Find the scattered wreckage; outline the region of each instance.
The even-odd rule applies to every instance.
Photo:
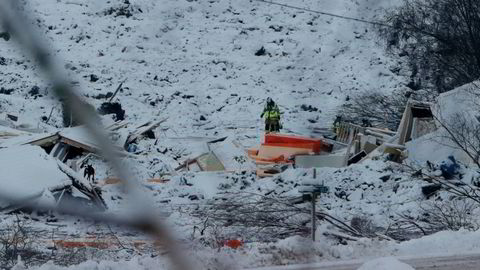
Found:
[[[9,194],[15,194],[14,198],[0,203],[0,210],[14,210],[19,209],[35,201],[47,198],[54,200],[56,204],[65,204],[72,200],[83,201],[89,207],[93,207],[99,210],[105,210],[107,206],[101,195],[101,190],[99,186],[84,178],[79,172],[85,164],[87,160],[95,156],[101,157],[101,148],[89,134],[83,126],[65,128],[56,132],[48,133],[33,133],[31,129],[19,129],[15,127],[0,126],[0,157],[2,166],[10,169],[0,177],[2,188],[7,199]],[[165,119],[157,121],[150,121],[135,128],[129,135],[125,141],[124,147],[117,147],[116,153],[121,156],[128,155],[127,148],[141,138],[148,135],[152,130],[160,125]],[[125,127],[128,123],[121,121],[106,127],[107,132],[113,136],[118,129]]]
[[[10,151],[5,156],[17,155],[16,149],[35,149],[31,151],[24,150],[22,159],[30,156],[29,152],[34,153],[42,152],[40,159],[50,160],[49,170],[58,172],[59,176],[53,179],[65,179],[63,187],[59,188],[58,181],[51,185],[47,181],[34,176],[44,173],[36,167],[26,163],[22,165],[28,168],[32,176],[13,175],[4,180],[20,182],[25,181],[25,185],[32,181],[36,181],[39,185],[34,196],[29,193],[28,200],[36,200],[50,192],[57,203],[73,194],[77,195],[102,209],[107,207],[101,196],[101,186],[122,183],[117,177],[108,175],[96,184],[84,178],[80,172],[89,160],[95,157],[102,159],[100,147],[83,126],[70,127],[47,133],[35,133],[30,130],[20,130],[13,127],[0,126],[0,151]],[[188,137],[186,138],[172,138],[182,145],[182,139],[186,141],[183,144],[187,145],[194,141],[198,141],[202,146],[198,155],[194,158],[187,157],[186,161],[177,160],[181,165],[174,169],[169,167],[159,176],[152,175],[144,184],[162,184],[168,182],[170,176],[182,171],[229,172],[254,169],[248,160],[242,146],[237,142],[226,137],[214,138]],[[139,149],[143,138],[155,139],[155,130],[167,119],[148,121],[136,127],[125,121],[118,121],[104,128],[112,139],[117,142],[116,151],[119,156],[130,156],[142,154],[146,149]],[[18,209],[17,205],[9,205],[8,209]],[[7,161],[4,166],[9,166]],[[157,144],[158,138],[153,144]],[[186,157],[182,154],[180,158]]]
[[[324,167],[343,167],[386,154],[391,161],[402,161],[407,155],[405,143],[420,137],[436,129],[431,104],[414,101],[408,101],[399,127],[396,132],[385,129],[358,126],[351,123],[340,123],[333,138],[327,129],[314,128],[314,132],[322,133],[322,138],[311,138],[289,134],[269,133],[265,134],[263,143],[257,148],[247,149],[234,140],[226,137],[214,138],[173,138],[181,144],[181,140],[196,141],[203,145],[202,150],[192,157],[176,161],[181,164],[174,169],[169,168],[168,173],[157,178],[152,176],[147,183],[168,183],[168,177],[182,171],[213,172],[256,171],[257,177],[270,177],[291,167],[305,168]],[[100,188],[83,178],[78,172],[87,160],[95,156],[101,157],[100,148],[89,135],[85,128],[81,126],[63,129],[57,132],[44,134],[32,133],[28,130],[21,130],[2,126],[0,130],[0,148],[4,151],[12,151],[18,147],[30,147],[36,151],[41,148],[49,159],[56,161],[56,170],[61,172],[66,177],[68,185],[60,189],[57,182],[51,187],[46,180],[44,188],[55,194],[64,194],[67,187],[76,189],[96,205],[106,208],[101,196]],[[123,138],[118,131],[132,124],[124,120],[116,122],[106,128],[107,133],[123,142],[117,148],[117,154],[124,156],[140,153],[137,146],[138,141],[145,137],[155,139],[154,130],[167,120],[163,119],[148,121],[130,129],[127,136]],[[112,184],[121,182],[113,176],[106,179],[103,184]],[[62,195],[58,195],[57,201]]]
[[[329,167],[338,168],[361,162],[367,159],[372,159],[386,155],[389,160],[400,162],[408,156],[405,143],[419,138],[436,130],[438,125],[435,121],[432,109],[432,104],[410,100],[406,105],[399,128],[396,132],[391,130],[371,127],[364,127],[350,123],[341,123],[334,133],[328,128],[313,128],[314,132],[319,133],[323,136],[317,139],[283,134],[271,133],[265,135],[264,143],[258,148],[248,149],[249,157],[257,164],[257,175],[261,177],[271,176],[284,170],[290,166],[301,168]]]
[[[83,127],[65,128],[59,132],[38,134],[15,130],[10,128],[1,128],[5,132],[0,133],[0,156],[4,159],[1,164],[12,173],[0,177],[3,182],[1,188],[11,186],[11,183],[22,183],[22,185],[15,188],[13,194],[25,194],[24,198],[15,198],[14,202],[3,206],[2,210],[12,210],[19,209],[25,203],[40,199],[50,194],[57,204],[70,200],[85,201],[87,206],[102,210],[107,207],[101,196],[101,190],[96,186],[82,177],[78,172],[84,160],[99,152],[99,148],[89,136]]]
[[[0,149],[0,161],[3,166],[9,170],[3,170],[0,179],[2,187],[2,198],[7,198],[0,201],[0,210],[5,211],[11,211],[30,206],[35,202],[42,201],[46,203],[67,204],[76,198],[78,202],[83,201],[82,206],[90,208],[105,209],[106,205],[101,197],[101,193],[99,189],[91,185],[74,171],[67,166],[51,156],[38,146],[32,145],[20,145],[11,147]]]

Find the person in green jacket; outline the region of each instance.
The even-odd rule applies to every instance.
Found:
[[[337,115],[336,118],[333,123],[333,127],[332,128],[334,133],[337,134],[338,134],[339,128],[342,121],[342,117],[339,115]]]
[[[267,98],[267,102],[263,111],[261,115],[261,117],[265,117],[265,131],[268,132],[279,132],[279,131],[281,127],[280,123],[280,119],[281,113],[278,106],[271,98]]]

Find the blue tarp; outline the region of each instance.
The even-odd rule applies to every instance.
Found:
[[[446,179],[453,179],[455,175],[459,174],[460,166],[452,155],[447,158],[449,159],[445,161],[440,165],[440,169],[442,173],[442,176]]]

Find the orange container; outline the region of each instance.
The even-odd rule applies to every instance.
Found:
[[[274,134],[270,133],[265,135],[265,141],[264,145],[275,146],[280,147],[303,148],[311,149],[313,153],[317,154],[323,151],[326,152],[331,152],[333,145],[327,143],[321,139],[315,139],[306,137],[290,135]]]
[[[276,143],[291,143],[295,144],[302,143],[320,143],[323,141],[320,139],[315,139],[306,137],[291,135],[276,134],[268,133],[269,134],[265,134],[265,144]]]
[[[231,240],[227,240],[224,242],[224,246],[227,246],[231,248],[236,249],[243,246],[243,241],[235,239]]]

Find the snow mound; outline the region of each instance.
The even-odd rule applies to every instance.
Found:
[[[476,251],[480,246],[480,231],[473,232],[465,230],[458,231],[443,231],[417,239],[404,242],[399,245],[397,254],[402,256],[407,255],[416,255],[420,254],[427,255],[435,255],[437,256],[445,254],[451,255],[456,254],[463,254]]]
[[[21,200],[40,196],[46,189],[58,187],[70,182],[66,176],[59,169],[55,160],[47,154],[44,150],[37,146],[17,146],[4,149],[0,149],[0,180],[0,186],[1,194],[5,194],[13,197],[12,199]],[[5,203],[0,202],[0,206],[5,206]]]
[[[383,258],[375,259],[373,260],[365,263],[357,270],[415,270],[412,267],[392,257],[387,257]]]

